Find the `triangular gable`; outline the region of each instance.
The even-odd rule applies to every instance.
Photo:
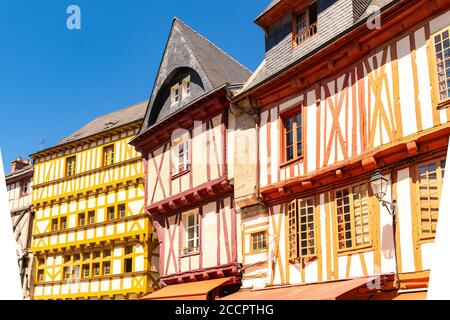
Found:
[[[251,72],[216,46],[178,19],[174,18],[169,36],[155,82],[149,103],[143,127],[141,132],[148,128],[148,126],[155,122],[157,118],[164,118],[169,115],[172,110],[162,110],[162,106],[158,105],[158,110],[153,110],[156,99],[161,90],[166,88],[177,71],[183,68],[189,68],[195,71],[201,79],[204,94],[226,83],[235,84],[243,83],[251,76]]]

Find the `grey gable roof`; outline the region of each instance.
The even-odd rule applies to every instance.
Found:
[[[245,82],[251,76],[252,72],[212,43],[206,38],[195,31],[177,18],[175,19],[181,27],[192,48],[195,55],[206,74],[212,85],[215,88],[226,83],[233,83],[240,84]]]
[[[173,112],[170,110],[152,110],[156,107],[155,101],[160,91],[166,87],[167,81],[173,73],[180,68],[190,68],[196,71],[201,77],[204,87],[205,94],[227,83],[232,84],[242,84],[246,82],[251,75],[252,72],[223,51],[206,38],[194,30],[179,19],[175,17],[173,21],[170,33],[157,75],[141,132],[145,131],[149,127],[149,123],[155,113],[161,113],[159,119],[168,117]],[[159,104],[157,107],[162,108]]]
[[[80,129],[76,131],[64,139],[55,146],[58,146],[75,141],[116,128],[137,121],[144,119],[145,112],[148,102],[146,101],[136,105],[119,110],[99,117],[90,122],[86,125]]]

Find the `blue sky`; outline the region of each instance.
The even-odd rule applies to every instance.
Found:
[[[155,1],[141,0],[28,0],[0,0],[0,146],[5,164],[5,171],[9,171],[9,162],[19,156],[25,157],[40,149],[41,143],[45,138],[45,147],[50,147],[97,116],[143,101],[149,98],[174,15],[182,20],[250,69],[255,70],[264,56],[264,34],[252,21],[270,1],[268,0],[188,0]],[[67,6],[75,4],[81,8],[81,30],[70,31],[66,28]]]

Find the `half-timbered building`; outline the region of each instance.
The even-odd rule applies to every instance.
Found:
[[[30,249],[31,247],[32,231],[34,219],[34,212],[31,201],[31,191],[33,180],[33,167],[31,162],[20,157],[11,162],[11,172],[5,177],[14,234],[17,246],[16,247],[24,298],[29,299],[33,297],[34,267],[34,260],[33,255]]]
[[[120,299],[136,299],[155,290],[158,286],[158,244],[148,217],[144,210],[144,171],[141,155],[128,143],[138,132],[143,120],[147,103],[142,103],[97,118],[56,145],[32,155],[34,162],[34,183],[32,191],[32,202],[36,212],[33,231],[32,250],[35,256],[36,263],[34,299],[101,299],[105,300]]]
[[[233,167],[230,160],[234,157],[231,145],[235,117],[229,111],[229,99],[251,75],[249,71],[205,38],[176,18],[173,23],[141,131],[132,143],[144,157],[146,212],[152,216],[160,244],[160,257],[159,268],[161,281],[166,287],[144,299],[214,299],[238,289],[240,284],[240,275],[238,263],[238,238],[239,218],[236,214],[233,193]]]
[[[445,167],[450,129],[450,1],[444,0],[273,0],[268,7],[255,21],[266,34],[266,56],[260,67],[233,101],[249,114],[259,115],[253,132],[259,139],[255,184],[256,189],[247,214],[242,213],[243,291],[228,297],[232,299],[261,299],[273,297],[295,299],[392,298],[424,297],[427,286]]]

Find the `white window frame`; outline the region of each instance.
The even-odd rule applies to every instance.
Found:
[[[197,210],[193,212],[187,213],[184,216],[184,233],[185,235],[184,240],[183,253],[185,255],[198,253],[200,249],[200,216]],[[194,228],[193,236],[190,238],[189,231]],[[190,224],[190,218],[194,216],[193,224]],[[189,246],[192,241],[195,246]]]
[[[182,100],[182,91],[178,82],[177,84],[173,85],[171,89],[171,106],[175,106],[180,104]],[[176,99],[177,97],[176,92],[178,89],[178,100]]]
[[[189,138],[184,141],[180,142],[176,144],[172,147],[173,154],[172,155],[172,175],[175,176],[187,171],[190,169],[190,161],[189,157],[190,151],[190,147]],[[182,160],[180,156],[180,155],[181,147],[183,147]]]
[[[190,75],[189,75],[183,79],[182,84],[182,97],[183,99],[190,96],[191,88],[191,84]]]

